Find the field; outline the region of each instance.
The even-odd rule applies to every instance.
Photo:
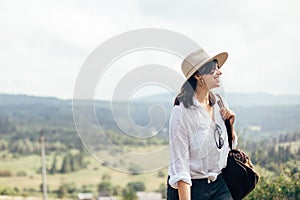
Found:
[[[94,158],[89,155],[84,158],[88,164],[87,168],[74,172],[63,174],[58,173],[53,175],[49,174],[47,176],[47,183],[50,191],[55,191],[63,184],[75,183],[77,188],[81,188],[85,185],[93,188],[96,195],[97,184],[101,183],[103,175],[109,175],[111,183],[115,186],[119,186],[123,188],[130,182],[141,181],[145,183],[146,189],[148,191],[156,191],[159,187],[159,185],[166,182],[167,174],[167,167],[150,173],[144,173],[136,175],[132,175],[132,174],[115,170],[108,167],[104,166]],[[0,177],[0,185],[12,188],[18,188],[19,191],[33,191],[31,190],[39,191],[42,178],[40,173],[38,173],[41,165],[40,155],[23,156],[18,158],[13,158],[12,154],[8,157],[6,153],[6,158],[1,160],[0,165],[0,169],[3,171],[7,170],[11,172],[11,176],[5,177]],[[47,168],[50,168],[52,161],[52,155],[47,157]],[[27,174],[24,176],[18,176],[17,174],[23,171]],[[62,161],[62,156],[58,156],[58,166]],[[158,171],[164,174],[164,177],[158,176]]]
[[[146,191],[157,191],[160,185],[166,183],[167,175],[167,167],[150,173],[133,174],[115,170],[102,164],[89,154],[85,155],[85,162],[87,162],[87,168],[75,172],[65,173],[47,174],[47,181],[50,200],[58,199],[56,191],[64,184],[74,184],[79,193],[82,188],[87,187],[91,189],[95,197],[97,194],[97,188],[100,183],[103,182],[103,177],[108,177],[113,186],[117,186],[124,189],[129,182],[133,182],[140,181],[144,183],[146,187]],[[0,188],[3,186],[14,189],[15,187],[19,191],[25,191],[25,196],[33,196],[31,200],[35,200],[33,197],[41,198],[41,194],[40,187],[42,180],[39,170],[41,166],[40,155],[16,156],[7,152],[2,152],[0,155],[1,160],[0,165],[0,171],[10,171],[10,176],[5,177],[1,176],[0,179]],[[265,180],[277,180],[281,175],[286,176],[284,171],[279,172],[271,171],[263,167],[256,165],[255,167],[260,176],[264,178],[264,182],[261,184],[266,184]],[[138,147],[124,148],[131,152],[146,152],[165,147],[166,146],[157,146],[153,145],[146,148]],[[279,145],[286,148],[288,145],[294,154],[299,149],[300,145],[299,141],[282,143]],[[49,170],[53,161],[54,153],[47,155],[47,167]],[[285,166],[299,166],[300,161],[295,160],[291,160],[285,163]],[[110,155],[114,159],[110,159],[116,161],[122,159],[126,160],[126,158],[119,154]],[[61,166],[64,155],[57,155],[57,165]],[[109,159],[109,157],[109,153],[104,153],[105,157],[102,160]],[[4,199],[8,200],[10,197],[0,196],[0,200]],[[71,151],[75,154],[78,150]],[[160,161],[158,160],[149,160],[152,161]],[[14,199],[18,199],[18,197],[14,197]],[[69,199],[65,197],[62,199]],[[287,167],[284,167],[283,170]]]

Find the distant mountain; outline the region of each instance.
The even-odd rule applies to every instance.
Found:
[[[225,97],[228,102],[230,106],[267,106],[286,105],[290,105],[295,106],[300,105],[300,95],[275,95],[263,93],[226,93]],[[20,95],[0,94],[0,105],[33,105],[38,104],[49,105],[71,105],[73,100],[63,100],[53,97],[41,97],[24,95]],[[149,103],[162,103],[173,104],[175,96],[175,94],[160,93],[162,94],[156,94],[138,98],[131,100],[132,102]],[[97,104],[110,104],[106,101],[96,100]]]
[[[287,105],[291,105],[293,106],[300,105],[300,95],[276,95],[261,93],[227,93],[226,92],[225,97],[227,101],[231,107],[242,106],[274,106],[278,105],[282,106]],[[156,95],[147,96],[145,97],[136,99],[135,101],[142,102],[168,102],[173,103],[175,96],[176,95],[170,94],[158,94]]]
[[[237,93],[226,93],[226,98],[230,105],[235,106],[266,106],[287,105],[300,105],[300,95],[274,95],[262,93],[251,93],[247,94]]]
[[[37,104],[50,105],[55,105],[68,104],[72,101],[67,100],[63,100],[53,97],[41,97],[25,95],[16,95],[4,94],[0,94],[0,105],[6,105],[4,106],[11,105],[33,105]]]
[[[164,103],[168,103],[172,104],[174,100],[175,96],[175,94],[167,93],[160,93],[162,94],[158,94],[146,96],[137,98],[132,100],[134,102],[141,102],[152,103],[159,102]]]
[[[251,94],[227,93],[226,98],[231,108],[236,112],[237,116],[236,125],[239,130],[251,130],[261,132],[276,132],[300,130],[300,95],[285,95]],[[16,95],[0,94],[0,127],[2,121],[8,120],[16,126],[23,127],[38,127],[67,128],[74,129],[74,123],[72,109],[72,100],[63,100],[56,98],[38,97],[22,95]],[[148,129],[158,129],[162,121],[164,123],[163,128],[167,129],[169,116],[171,111],[175,95],[169,94],[159,94],[140,98],[132,99],[128,102],[123,101],[110,103],[111,102],[97,100],[95,103],[95,113],[99,122],[104,130],[112,130],[116,131],[120,129],[120,123],[125,129],[132,130],[133,125],[146,126],[151,122],[155,125]]]

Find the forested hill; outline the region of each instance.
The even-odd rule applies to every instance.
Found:
[[[235,107],[240,106],[295,106],[300,105],[300,95],[276,95],[261,93],[226,93],[225,96],[226,99],[230,105]],[[158,94],[160,95],[146,96],[148,97],[138,99],[139,101],[152,102],[158,101],[161,102],[172,102],[175,96],[174,95],[162,94]]]
[[[236,125],[238,129],[243,131],[270,132],[284,132],[300,130],[300,95],[287,95],[277,96],[265,94],[245,94],[227,93],[226,98],[232,109],[236,112],[237,116]],[[5,123],[12,124],[11,126],[38,128],[43,127],[53,129],[53,128],[70,129],[75,130],[72,112],[72,100],[63,100],[55,98],[38,97],[22,95],[16,95],[0,94],[0,129],[5,129]],[[155,114],[155,112],[150,113],[157,120],[163,121],[169,116],[174,98],[172,95],[161,94],[134,100],[129,103],[129,110],[130,116],[134,120],[136,124],[144,126],[148,124],[152,119],[149,115],[149,110],[153,104],[160,104],[165,111],[166,115]],[[105,130],[116,130],[119,128],[116,125],[111,108],[111,104],[106,101],[96,101],[96,114],[100,122]],[[122,108],[128,106],[128,102],[116,102],[114,109]],[[121,122],[120,117],[126,119],[130,117],[128,115],[123,115],[118,117]],[[168,122],[165,122],[165,128],[168,128]],[[156,127],[150,127],[155,129]]]
[[[49,106],[52,105],[58,105],[69,104],[72,102],[68,100],[66,101],[57,98],[51,97],[42,97],[23,95],[16,95],[4,94],[0,94],[0,106],[5,106],[24,105],[34,105],[41,104]]]
[[[248,94],[232,93],[228,93],[230,94],[226,95],[228,101],[231,105],[236,106],[274,106],[279,105],[284,106],[300,106],[300,95],[275,95],[259,93]]]
[[[228,102],[229,102],[231,106],[265,106],[286,105],[295,106],[300,105],[300,95],[274,95],[262,93],[226,93],[226,98]],[[40,97],[36,96],[20,95],[0,94],[0,106],[17,105],[31,105],[35,104],[52,105],[71,105],[73,100],[63,100],[53,97]],[[149,103],[154,102],[173,102],[174,95],[168,94],[159,94],[157,95],[148,96],[143,98],[139,98],[138,101],[143,102]],[[108,102],[104,101],[97,101],[100,103]]]
[[[103,101],[95,102],[95,112],[102,129],[106,132],[104,141],[100,134],[95,137],[86,137],[87,140],[80,140],[75,127],[72,110],[72,101],[53,98],[0,94],[0,146],[1,156],[0,176],[2,183],[0,190],[0,194],[19,194],[23,195],[29,180],[36,183],[34,189],[30,189],[40,195],[40,178],[40,170],[38,162],[40,152],[39,135],[41,128],[45,130],[48,173],[49,181],[49,193],[65,196],[75,194],[78,190],[86,191],[87,186],[97,188],[97,195],[103,184],[109,184],[110,191],[114,191],[112,187],[119,188],[120,174],[117,174],[118,180],[114,179],[116,172],[109,172],[107,166],[116,169],[124,169],[131,173],[121,180],[136,180],[136,175],[152,162],[133,163],[124,152],[133,152],[142,150],[143,154],[154,149],[160,149],[168,144],[168,119],[160,136],[147,139],[129,136],[123,133],[119,134],[120,130],[115,121],[116,117],[122,122],[129,119],[128,115],[114,115],[111,102]],[[239,136],[239,143],[238,147],[248,153],[261,176],[259,183],[254,191],[245,199],[299,199],[300,121],[300,111],[299,96],[276,96],[261,94],[227,94],[226,98],[230,106],[237,113],[236,126]],[[163,121],[169,118],[174,96],[168,95],[157,95],[149,97],[136,99],[129,102],[113,102],[113,109],[117,112],[125,108],[125,114],[129,113],[132,120],[138,125],[145,126],[152,120]],[[96,147],[96,153],[99,153],[102,166],[92,164],[91,157],[87,156],[83,143],[90,139],[96,143],[90,143],[89,148]],[[151,179],[142,175],[142,185],[144,181],[149,187],[154,180],[157,186],[161,183],[164,187],[167,176],[161,169],[158,173],[158,177],[151,175]],[[102,182],[97,186],[94,177],[103,177],[109,173],[113,174],[111,182]],[[17,186],[6,185],[13,179],[18,180]],[[150,126],[149,131],[157,130],[159,127]],[[87,183],[82,180],[74,177],[86,177]],[[53,186],[60,180],[64,180],[61,185]],[[166,115],[156,111],[165,109]],[[87,124],[87,131],[94,124]],[[126,130],[133,130],[129,123]],[[156,158],[165,160],[165,156]],[[160,107],[154,106],[156,104],[162,105]],[[23,164],[22,171],[18,171]],[[165,187],[161,191],[165,194]],[[31,158],[37,158],[34,162]],[[121,148],[112,148],[116,146]]]

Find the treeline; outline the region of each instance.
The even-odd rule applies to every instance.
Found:
[[[57,154],[53,156],[53,159],[51,164],[50,167],[47,167],[47,172],[48,174],[69,173],[78,171],[87,167],[89,162],[87,162],[85,158],[86,154],[85,152],[73,153],[70,153],[70,152],[63,156],[62,155],[62,160],[63,161],[59,162],[57,157],[61,157],[61,156],[57,155]],[[10,177],[15,176],[22,177],[27,176],[27,175],[26,171],[22,170],[15,173],[14,175],[9,169],[5,170],[1,170],[0,168],[0,177]],[[39,174],[41,173],[41,168],[40,168],[35,172]]]
[[[300,132],[289,133],[283,134],[265,139],[258,142],[244,142],[238,147],[248,152],[254,165],[258,165],[262,167],[269,172],[265,174],[260,174],[261,176],[259,182],[254,190],[245,200],[267,199],[285,199],[287,200],[300,199]]]
[[[266,106],[232,106],[232,108],[236,113],[238,119],[236,123],[236,126],[242,129],[246,128],[250,126],[259,126],[262,132],[266,132],[291,131],[300,130],[300,122],[299,124],[300,116],[300,106],[290,105],[270,105]]]
[[[282,169],[281,173],[277,176],[269,177],[262,176],[259,181],[259,182],[256,187],[245,199],[246,200],[268,199],[281,200],[293,200],[300,199],[300,172],[298,171],[294,171],[294,167],[292,167],[286,166],[286,167]]]
[[[274,133],[274,136],[271,135],[266,138],[265,137],[261,137],[260,138],[259,133],[255,133],[256,135],[255,140],[254,138],[249,141],[247,141],[242,137],[244,137],[243,134],[238,133],[239,137],[239,141],[238,148],[240,148],[247,151],[247,152],[251,152],[255,151],[260,148],[267,148],[272,147],[275,145],[291,143],[293,142],[300,141],[300,131],[292,131],[294,132],[289,132],[282,134],[280,134]]]
[[[113,144],[123,146],[138,146],[157,145],[164,145],[168,144],[168,140],[165,140],[157,137],[147,138],[145,139],[132,137],[127,135],[128,134],[113,132],[115,131],[109,131],[106,135]],[[169,133],[165,133],[166,135]]]
[[[12,118],[5,116],[0,117],[0,151],[5,152],[11,153],[15,156],[21,156],[35,154],[40,154],[40,146],[39,139],[41,130],[45,129],[44,130],[45,135],[46,139],[46,152],[50,152],[61,153],[65,152],[70,149],[75,149],[82,150],[82,145],[77,134],[76,130],[71,127],[64,127],[54,126],[51,128],[39,127],[35,127],[26,124],[22,125],[23,124],[16,125],[17,123],[12,120]]]
[[[54,125],[50,127],[33,127],[30,125],[16,125],[12,118],[5,116],[0,117],[0,151],[6,151],[13,154],[15,156],[21,156],[35,154],[40,154],[39,133],[43,128],[46,139],[46,152],[51,153],[51,152],[56,153],[65,152],[71,149],[76,149],[81,150],[83,147],[77,132],[75,129],[74,124],[70,127],[71,126],[62,127]],[[105,130],[105,135],[110,141],[112,143],[116,145],[135,146],[160,145],[167,144],[168,140],[161,137],[156,137],[143,139],[141,138],[132,137],[119,131],[113,130]],[[97,146],[106,150],[107,140],[98,140]],[[167,138],[167,132],[159,134],[166,138]]]
[[[72,149],[82,150],[83,146],[76,132],[70,133],[72,132],[59,131],[55,131],[54,130],[55,134],[48,130],[45,130],[46,144],[46,153],[63,153]],[[20,133],[18,138],[9,138],[11,139],[0,138],[0,151],[12,153],[15,156],[23,156],[35,154],[40,154],[40,145],[38,137],[33,137],[32,139],[29,137],[22,137],[22,135],[26,136],[26,132],[29,135],[34,134],[26,131],[21,133]],[[160,145],[167,145],[168,141],[156,137],[149,139],[143,139],[139,138],[131,137],[125,134],[117,133],[110,130],[106,135],[110,141],[112,143],[119,146],[137,146]],[[67,136],[63,139],[53,140],[52,136],[59,133]],[[100,149],[106,149],[107,143],[102,144],[98,143]],[[39,136],[40,130],[36,130],[35,135]],[[19,133],[11,133],[14,135]]]
[[[30,140],[30,138],[21,138],[17,140],[6,140],[1,138],[0,141],[0,151],[4,152],[8,152],[12,154],[16,157],[17,156],[23,156],[35,154],[35,155],[40,154],[40,144],[38,139],[36,140]],[[62,153],[67,151],[70,149],[76,149],[80,150],[83,148],[78,138],[73,138],[73,142],[69,142],[69,143],[62,141],[48,141],[48,139],[52,136],[48,136],[50,137],[47,137],[46,146],[46,152],[51,153],[53,152],[58,153]]]
[[[258,142],[250,141],[243,141],[237,146],[247,152],[251,154],[251,159],[254,164],[258,164],[264,167],[269,163],[273,163],[280,164],[285,163],[292,160],[300,160],[300,145],[296,143],[298,142],[300,143],[300,132],[295,132],[291,133],[282,134],[274,137],[269,137],[268,139],[264,139]]]
[[[4,117],[0,117],[0,133],[5,134],[16,131],[16,128],[15,123],[14,125],[8,116],[2,116]]]
[[[63,161],[60,167],[58,165],[57,155],[54,155],[50,170],[49,168],[48,170],[49,174],[64,173],[68,173],[77,171],[83,169],[87,167],[87,162],[84,161],[85,154],[84,152],[80,152],[76,154],[69,153],[67,154],[63,157]]]
[[[279,164],[283,164],[289,161],[294,160],[300,160],[300,147],[295,153],[291,151],[291,146],[289,145],[285,146],[275,145],[267,148],[259,148],[258,150],[251,153],[251,157],[252,161],[254,164],[258,164],[263,167],[267,168],[269,170],[278,172],[277,166],[279,166]]]

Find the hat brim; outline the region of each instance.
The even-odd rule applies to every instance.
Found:
[[[228,53],[227,52],[223,52],[221,53],[220,53],[213,57],[212,60],[216,59],[218,62],[219,68],[221,68],[223,64],[224,64],[228,57]]]
[[[205,60],[200,63],[199,63],[195,66],[193,71],[190,72],[188,77],[185,77],[188,79],[198,70],[202,67],[207,63],[213,60],[217,60],[219,67],[220,69],[226,61],[228,57],[228,53],[227,52],[223,52],[221,53],[220,53],[214,56],[206,58]]]

